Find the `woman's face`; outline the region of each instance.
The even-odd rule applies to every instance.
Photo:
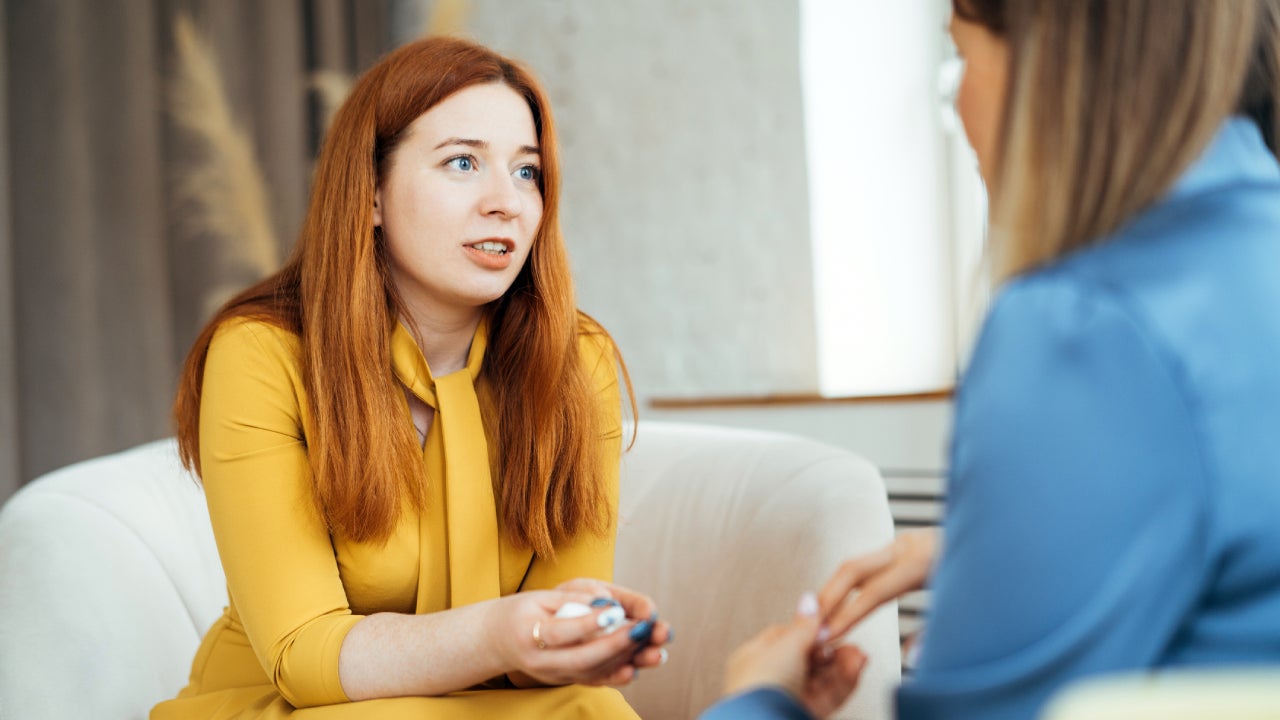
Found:
[[[1009,52],[1007,43],[984,26],[958,17],[953,13],[949,28],[951,37],[965,65],[956,97],[956,109],[978,159],[980,171],[989,188],[998,159],[998,141],[1005,103],[1008,79]]]
[[[451,95],[411,123],[405,137],[391,155],[389,167],[375,195],[374,224],[382,229],[396,289],[418,322],[472,312],[506,293],[528,258],[543,210],[539,186],[540,154],[532,113],[525,99],[504,83],[472,85]]]

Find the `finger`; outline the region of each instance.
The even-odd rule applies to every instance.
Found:
[[[916,574],[912,568],[903,564],[893,564],[867,580],[861,590],[849,601],[837,607],[828,615],[826,623],[832,638],[839,638],[857,623],[885,603],[895,599],[904,593],[915,588]]]
[[[626,611],[629,618],[646,618],[655,617],[658,612],[657,604],[646,595],[630,589],[611,584],[610,589],[613,594],[613,598],[619,602]]]
[[[650,646],[641,649],[634,655],[631,661],[637,668],[657,667],[665,664],[669,659],[669,652],[667,648],[663,647]]]
[[[859,649],[853,646],[845,645],[836,649],[833,654],[833,661],[830,665],[835,673],[839,675],[842,681],[849,684],[851,690],[856,687],[868,661],[867,656]]]
[[[812,645],[820,630],[819,602],[812,592],[805,592],[800,597],[797,603],[796,611],[790,626],[792,631],[797,633]]]
[[[598,679],[591,681],[587,684],[616,687],[623,686],[630,683],[637,676],[637,668],[629,664],[624,664]]]
[[[649,646],[654,647],[660,647],[665,645],[670,642],[674,635],[669,624],[667,622],[659,620],[656,625],[650,639]]]
[[[534,598],[540,607],[549,614],[553,615],[564,605],[571,602],[589,605],[596,596],[589,593],[570,590],[558,590],[547,590],[527,591],[521,594]]]
[[[604,612],[607,608],[598,608],[581,617],[563,618],[551,617],[540,620],[540,635],[545,645],[554,648],[576,645],[590,640],[613,625],[610,621],[611,615]]]
[[[865,655],[854,646],[841,646],[835,650],[829,659],[813,667],[805,684],[806,690],[805,695],[810,700],[812,707],[822,715],[832,712],[843,704],[858,686],[866,661]]]
[[[580,675],[590,674],[595,675],[624,663],[628,663],[640,645],[630,638],[630,630],[635,624],[630,622],[617,632],[598,636],[573,644],[549,648],[543,663],[567,669]]]
[[[829,653],[821,658],[812,660],[810,664],[810,674],[812,678],[829,680],[834,677],[841,683],[857,680],[867,661],[865,654],[857,646],[847,645],[842,645],[832,649]]]
[[[890,564],[893,558],[892,546],[887,546],[874,552],[847,560],[840,565],[820,591],[818,596],[821,613],[823,617],[829,616],[833,609],[839,606],[850,592],[861,585],[866,579]]]

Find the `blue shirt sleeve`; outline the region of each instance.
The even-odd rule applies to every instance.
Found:
[[[723,699],[709,708],[700,715],[698,720],[813,720],[812,716],[791,695],[777,687],[761,687]]]
[[[1208,573],[1205,546],[1207,502],[1205,462],[1177,361],[1144,326],[1142,315],[1120,295],[1059,270],[1010,284],[991,312],[957,400],[943,552],[933,579],[933,611],[927,622],[915,678],[898,691],[900,719],[1033,718],[1055,690],[1082,676],[1153,665],[1175,638]]]

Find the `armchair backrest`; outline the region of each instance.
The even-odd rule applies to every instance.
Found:
[[[884,483],[874,466],[851,452],[786,434],[689,424],[641,423],[636,446],[624,459],[615,577],[620,584],[641,589],[654,598],[676,633],[668,666],[645,674],[622,692],[643,718],[692,718],[719,696],[723,683],[723,666],[731,651],[765,626],[790,619],[802,591],[817,590],[843,559],[887,545],[894,537]],[[835,718],[891,718],[891,691],[899,682],[901,669],[896,607],[880,609],[849,636],[870,658],[857,692]]]
[[[226,604],[226,589],[201,489],[180,467],[174,441],[164,440],[69,466],[34,480],[13,496],[0,513],[0,720],[48,720],[66,718],[145,718],[155,701],[174,695],[186,682],[196,645]]]

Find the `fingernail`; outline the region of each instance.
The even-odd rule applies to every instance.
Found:
[[[819,628],[816,637],[816,642],[821,644],[826,642],[830,637],[830,627],[824,625]]]
[[[816,596],[810,592],[806,592],[800,597],[797,608],[797,613],[804,616],[817,616],[819,608]]]
[[[611,598],[605,597],[597,597],[590,602],[591,607],[620,606],[619,602]]]
[[[669,627],[667,631],[667,636],[666,643],[669,644],[673,642],[674,638],[674,629]]]
[[[629,633],[630,639],[635,642],[640,642],[647,639],[648,635],[652,632],[653,622],[649,620],[643,620],[633,626]]]
[[[659,665],[665,665],[669,658],[669,654],[666,648],[661,648],[659,654]]]

